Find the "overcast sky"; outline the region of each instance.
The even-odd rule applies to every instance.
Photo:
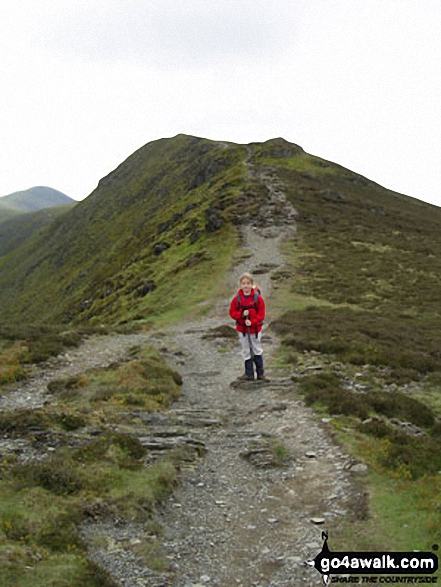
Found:
[[[149,141],[182,133],[245,144],[281,136],[302,146],[306,151],[342,165],[396,191],[441,206],[441,0],[197,0],[1,0],[0,25],[0,196],[38,185],[51,186],[78,200],[86,197],[107,174],[137,149]]]

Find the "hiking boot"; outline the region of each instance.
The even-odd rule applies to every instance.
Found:
[[[238,377],[238,380],[243,381],[254,381],[254,376],[252,375],[247,375],[245,374]]]
[[[257,380],[267,382],[271,381],[264,375],[257,375]]]

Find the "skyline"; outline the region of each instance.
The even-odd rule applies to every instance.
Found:
[[[0,153],[0,196],[42,185],[56,189],[79,201],[88,196],[102,179],[144,144],[158,139],[183,134],[244,144],[279,137],[300,145],[306,152],[346,167],[391,190],[441,206],[441,170],[437,161],[441,146],[441,126],[437,98],[441,89],[441,43],[438,32],[441,24],[441,6],[434,0],[395,2],[391,0],[368,0],[360,4],[349,0],[276,0],[270,5],[258,0],[238,3],[222,0],[213,5],[201,0],[153,0],[147,4],[139,0],[77,0],[72,2],[5,0],[0,45],[4,58],[0,64],[0,121],[3,137]]]

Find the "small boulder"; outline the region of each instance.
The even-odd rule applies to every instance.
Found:
[[[152,281],[147,281],[140,285],[139,285],[135,291],[135,297],[140,298],[138,297],[143,297],[156,289],[156,284]]]
[[[153,253],[157,256],[161,254],[171,246],[167,243],[165,242],[161,242],[156,244],[155,244],[153,248]]]

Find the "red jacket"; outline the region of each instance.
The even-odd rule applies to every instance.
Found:
[[[249,330],[245,323],[246,319],[250,320],[251,324],[250,329],[250,333],[259,333],[262,329],[262,323],[265,317],[265,304],[261,295],[258,295],[257,300],[257,308],[254,299],[254,290],[252,290],[246,302],[242,289],[239,289],[238,293],[231,302],[230,307],[229,314],[232,319],[236,321],[236,330],[244,334]],[[249,309],[249,316],[245,318],[242,313],[245,309]],[[238,295],[240,298],[240,303],[238,300]]]

